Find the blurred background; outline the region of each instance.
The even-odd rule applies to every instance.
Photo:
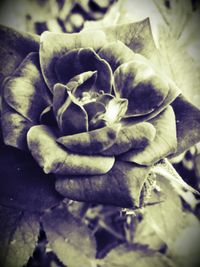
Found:
[[[43,31],[64,32],[71,33],[80,31],[86,28],[97,28],[117,24],[137,21],[149,17],[155,43],[165,61],[166,72],[170,75],[183,92],[192,103],[200,108],[200,33],[199,29],[200,15],[200,1],[196,0],[83,0],[79,1],[71,0],[5,0],[0,2],[0,23],[22,31],[28,31],[40,35]],[[177,158],[173,159],[172,163],[184,179],[196,189],[200,189],[200,147],[199,144],[187,151]]]

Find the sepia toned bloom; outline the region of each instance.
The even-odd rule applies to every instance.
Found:
[[[75,200],[116,205],[124,207],[139,206],[142,189],[153,165],[168,156],[172,157],[184,151],[191,145],[199,141],[197,132],[199,128],[197,124],[200,114],[198,110],[184,99],[179,89],[173,81],[163,73],[158,52],[154,45],[148,19],[137,23],[128,24],[97,30],[85,30],[79,33],[71,34],[60,34],[45,32],[41,35],[39,49],[35,46],[21,61],[13,72],[4,80],[2,92],[2,130],[5,144],[30,152],[35,160],[43,169],[45,173],[52,173],[56,175],[56,188],[62,195]],[[185,114],[187,109],[187,114],[192,113],[195,119],[191,122]]]

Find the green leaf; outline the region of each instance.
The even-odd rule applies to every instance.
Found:
[[[0,88],[5,77],[6,77],[13,73],[13,72],[30,52],[37,52],[39,49],[39,37],[35,35],[29,33],[25,33],[19,32],[15,30],[2,25],[0,27],[0,49],[1,67],[2,65],[0,72]]]
[[[0,206],[0,213],[1,217],[0,222],[0,262],[2,267],[21,267],[26,264],[29,258],[32,254],[36,245],[38,237],[39,231],[39,216],[40,215],[22,211],[17,209],[8,208]]]
[[[193,59],[191,54],[194,50],[199,48],[199,44],[190,44],[190,48],[187,48],[187,43],[184,44],[184,39],[187,35],[187,31],[192,33],[192,29],[187,29],[192,18],[196,16],[193,14],[190,18],[187,9],[187,13],[185,17],[185,24],[182,29],[182,33],[178,36],[173,31],[177,27],[179,28],[180,24],[178,23],[170,25],[170,28],[161,27],[159,34],[159,45],[160,55],[162,63],[162,67],[166,74],[173,79],[184,95],[195,105],[200,108],[199,93],[200,80],[199,58],[199,53],[195,54]],[[199,41],[199,29],[194,29],[193,36],[196,34],[198,35],[198,43]],[[175,15],[176,21],[180,21]],[[192,35],[191,38],[189,41],[192,41]],[[181,0],[178,4],[180,5]],[[183,14],[180,15],[183,17]]]
[[[165,5],[160,1],[156,0],[157,9],[157,14],[163,16],[163,22],[159,24],[158,33],[158,40],[161,59],[163,66],[162,66],[165,71],[174,81],[186,97],[194,104],[198,107],[200,103],[199,98],[200,75],[199,62],[199,30],[198,26],[199,18],[199,7],[196,11],[192,10],[192,4],[198,5],[186,0],[180,1],[170,1],[171,8],[167,9]],[[153,20],[153,13],[152,18]]]
[[[200,224],[198,219],[193,213],[187,212],[182,210],[182,206],[176,204],[178,204],[176,200],[179,195],[187,202],[186,194],[189,193],[194,197],[192,193],[199,193],[188,185],[187,185],[177,173],[169,162],[166,160],[156,165],[155,166],[152,171],[157,174],[159,182],[162,180],[168,186],[160,184],[163,194],[173,200],[173,204],[177,205],[173,207],[170,203],[171,200],[166,199],[170,207],[165,211],[164,208],[162,213],[163,217],[163,224],[158,218],[154,218],[156,224],[153,224],[149,216],[152,216],[152,212],[147,208],[146,221],[151,222],[148,227],[153,228],[155,232],[161,239],[167,243],[168,247],[168,254],[178,266],[182,266],[186,267],[191,266],[198,266],[200,258],[199,256],[200,234]],[[195,204],[195,198],[189,197],[188,202],[191,206]],[[176,218],[174,223],[169,217],[172,216],[171,218]],[[156,207],[160,209],[166,207],[164,203],[162,207]],[[167,192],[170,190],[170,186],[172,191],[171,195]],[[157,212],[157,217],[160,213]]]
[[[172,165],[167,159],[164,159],[152,167],[152,171],[156,174],[163,176],[165,179],[169,180],[170,183],[173,187],[177,194],[182,197],[187,203],[187,199],[186,195],[189,191],[192,195],[192,193],[196,195],[200,195],[198,191],[184,181],[176,170]],[[191,198],[190,201],[195,200]],[[188,204],[193,204],[190,202],[188,202]],[[196,204],[198,201],[199,200],[196,200]]]
[[[169,255],[171,256],[178,266],[188,267],[192,266],[196,267],[199,266],[200,260],[199,247],[200,249],[200,224],[198,219],[191,213],[186,213],[184,219],[185,224],[183,228],[182,228],[173,245],[173,248],[169,251]]]
[[[95,240],[91,232],[85,224],[78,219],[73,217],[67,210],[65,206],[61,206],[47,213],[42,217],[42,221],[45,232],[49,243],[49,247],[53,250],[61,261],[69,267],[90,267],[94,266],[93,263],[96,253],[96,245]]]
[[[136,243],[148,246],[149,249],[154,249],[152,250],[158,251],[163,248],[165,248],[166,244],[165,241],[164,241],[159,237],[149,221],[149,219],[147,215],[146,217],[145,210],[147,208],[144,208],[144,212],[142,220],[137,225],[133,235],[134,240],[133,238],[134,243]],[[153,204],[151,205],[155,205],[157,204]]]
[[[149,205],[145,207],[145,213],[146,219],[149,223],[148,227],[150,226],[155,232],[162,241],[166,243],[169,249],[173,247],[173,244],[177,237],[179,236],[181,228],[184,226],[184,214],[182,210],[182,204],[179,196],[170,183],[164,176],[158,176],[157,174],[156,182],[160,189],[160,193],[156,191],[152,196],[153,198],[155,193],[158,203],[154,205]],[[151,199],[148,201],[151,202]]]
[[[169,3],[169,7],[165,4],[164,3],[159,1],[160,0],[154,0],[153,2],[155,3],[158,9],[157,11],[160,12],[160,13],[165,21],[166,25],[168,26],[171,33],[178,39],[180,36],[192,14],[192,5],[196,5],[191,1],[184,0],[170,1]]]
[[[121,245],[111,251],[105,258],[98,262],[100,265],[100,267],[132,267],[130,266],[139,267],[172,267],[174,266],[171,261],[171,260],[166,257],[166,256],[148,249],[144,246],[130,245]]]
[[[137,224],[134,234],[134,243],[136,242],[140,244],[146,245],[150,248],[158,251],[159,249],[167,248],[172,249],[175,239],[178,237],[182,227],[185,227],[184,214],[182,210],[182,204],[178,193],[176,189],[172,183],[177,180],[171,172],[172,172],[171,168],[173,168],[170,163],[167,165],[168,160],[166,160],[153,166],[151,170],[155,177],[156,184],[152,188],[151,194],[146,200],[145,206],[143,212],[142,220]],[[180,181],[178,180],[178,184],[180,187]],[[184,182],[181,182],[181,186]]]

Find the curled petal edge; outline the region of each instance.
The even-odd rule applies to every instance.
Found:
[[[89,156],[72,153],[62,147],[56,142],[57,136],[55,132],[49,127],[44,125],[37,125],[32,127],[29,131],[27,135],[27,141],[29,149],[37,162],[43,168],[45,173],[51,173],[63,175],[89,175],[104,174],[108,172],[112,167],[115,161],[114,157],[106,157],[97,155],[95,156]]]

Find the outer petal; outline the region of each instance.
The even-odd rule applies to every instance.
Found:
[[[123,207],[132,207],[140,205],[140,197],[142,188],[148,174],[151,168],[146,167],[142,167],[132,163],[128,163],[117,161],[111,171],[104,175],[90,176],[75,177],[69,176],[58,176],[56,183],[56,189],[64,196],[71,199],[85,202],[115,205]]]
[[[118,40],[122,42],[132,50],[137,53],[139,53],[156,63],[158,63],[158,55],[156,47],[153,39],[149,18],[146,18],[146,19],[136,22],[125,24],[119,24],[114,26],[103,28],[102,29],[102,30],[105,34],[108,42],[112,42]],[[91,35],[95,34],[95,30],[91,30]]]
[[[5,103],[3,103],[3,110],[1,120],[3,137],[5,145],[9,145],[26,151],[27,147],[26,136],[28,131],[33,125],[31,122],[19,114],[11,108]]]
[[[97,78],[94,86],[97,92],[104,89],[104,92],[109,93],[111,92],[112,80],[112,72],[110,67],[108,63],[104,60],[99,57],[92,48],[82,48],[80,49],[75,49],[67,53],[56,61],[55,68],[56,74],[59,82],[66,84],[68,83],[70,79],[79,74],[89,71],[97,71]]]
[[[95,130],[79,134],[76,134],[68,136],[64,136],[56,140],[63,145],[68,149],[74,152],[84,154],[98,154],[102,151],[113,145],[113,144],[116,140],[118,133],[119,129],[119,125],[114,125],[111,127],[104,127],[100,129]]]
[[[128,110],[127,111],[126,116],[139,116],[151,113],[153,111],[162,104],[164,100],[167,96],[170,89],[168,81],[165,77],[161,76],[156,71],[146,60],[139,56],[135,56],[135,59],[118,67],[114,74],[115,88],[116,94],[120,96],[129,100]]]
[[[0,77],[0,89],[4,78],[12,74],[13,72],[19,65],[26,56],[31,52],[37,52],[39,49],[39,36],[34,35],[29,33],[22,33],[18,32],[15,30],[2,25],[0,27],[0,56],[1,60]]]
[[[85,32],[70,34],[64,34],[45,32],[41,35],[40,58],[41,66],[44,77],[46,82],[51,90],[53,90],[53,87],[56,82],[55,64],[58,58],[62,56],[73,49],[91,47],[95,50],[99,49],[105,44],[106,40],[105,34],[101,31],[95,31],[95,34],[91,34],[91,31]]]
[[[117,42],[113,42],[109,43],[102,47],[98,53],[99,54],[101,58],[105,59],[110,65],[112,69],[113,73],[121,64],[126,63],[132,60],[133,60],[134,54],[134,52],[128,47],[123,43],[120,41],[115,41]]]
[[[167,156],[176,151],[177,147],[176,129],[175,116],[173,110],[171,106],[170,106],[158,116],[151,121],[151,122],[154,126],[156,129],[156,135],[153,141],[143,149],[133,150],[130,151],[124,154],[121,158],[123,160],[134,162],[138,164],[145,165],[149,166],[157,162],[161,159]]]
[[[69,174],[76,175],[88,175],[103,174],[109,171],[112,167],[114,163],[114,157],[92,156],[87,156],[71,153],[64,149],[58,144],[56,142],[57,137],[49,127],[42,125],[39,126],[35,126],[30,129],[27,136],[28,146],[33,156],[38,163],[44,170],[45,173],[51,173],[65,175]]]
[[[175,99],[180,95],[181,91],[180,91],[172,80],[167,81],[169,82],[170,90],[169,90],[167,95],[162,104],[152,112],[149,114],[141,116],[135,117],[130,117],[123,119],[124,123],[129,124],[145,121],[148,121],[160,114],[163,111],[171,104],[172,104]]]
[[[143,148],[150,144],[154,139],[156,134],[156,130],[154,126],[150,123],[146,122],[142,122],[134,125],[129,126],[125,126],[120,129],[119,133],[115,142],[111,147],[107,149],[102,152],[103,155],[119,155],[133,149]]]
[[[96,51],[104,46],[108,42],[114,42],[118,40],[122,41],[125,44],[131,49],[137,53],[140,53],[150,59],[157,62],[158,61],[157,52],[152,35],[150,26],[149,19],[145,19],[145,20],[133,23],[120,25],[104,28],[101,30],[85,30],[79,33],[71,34],[63,34],[46,32],[41,35],[40,58],[42,69],[46,82],[51,90],[53,90],[53,87],[56,82],[56,77],[54,67],[56,60],[71,50],[75,48],[81,48],[92,47]]]
[[[20,114],[29,120],[34,123],[38,123],[39,116],[46,106],[47,107],[51,102],[50,96],[48,90],[45,84],[40,71],[39,61],[39,57],[38,53],[30,53],[22,62],[19,67],[9,79],[5,82],[4,87],[4,98],[8,105],[18,112]]]
[[[198,142],[200,141],[200,110],[192,104],[187,101],[183,95],[181,95],[173,102],[172,106],[174,110],[176,119],[177,133],[178,144],[178,148],[175,154],[172,154],[172,156],[176,156],[188,149],[193,145]]]

